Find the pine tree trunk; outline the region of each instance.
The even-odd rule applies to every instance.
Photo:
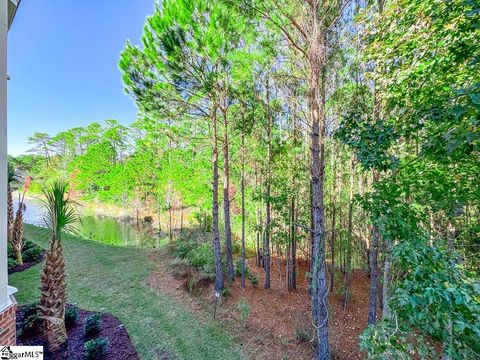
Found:
[[[296,228],[296,195],[295,195],[298,190],[296,188],[297,156],[296,152],[293,160],[293,164],[291,184],[292,198],[291,196],[290,216],[291,226],[290,231],[291,241],[289,255],[288,253],[289,259],[288,288],[290,290],[296,290],[296,253],[297,249]],[[298,140],[298,133],[296,117],[296,103],[294,103],[293,118],[293,144],[296,148]]]
[[[320,23],[319,2],[315,2],[312,11],[312,33],[309,49],[309,99],[308,103],[311,120],[311,173],[313,212],[313,253],[314,259],[312,275],[312,310],[318,343],[316,356],[316,360],[330,360],[331,354],[328,333],[328,291],[326,277],[325,244],[324,184],[324,174],[325,152],[324,146],[326,127],[325,100],[325,64],[321,59],[326,56],[326,43],[325,32]]]
[[[388,290],[391,278],[391,259],[390,248],[388,248],[385,255],[384,271],[383,276],[382,301],[383,299],[382,314],[382,318],[387,319],[390,315]]]
[[[335,273],[335,249],[336,227],[336,193],[335,195],[336,187],[336,170],[337,172],[336,165],[334,147],[333,138],[331,144],[331,151],[332,173],[333,178],[332,181],[332,187],[331,191],[332,191],[331,197],[332,215],[331,225],[330,248],[331,261],[330,266],[330,279],[329,292],[333,292]]]
[[[344,311],[347,307],[349,298],[349,291],[350,279],[352,268],[352,248],[353,226],[353,213],[354,175],[355,168],[354,165],[354,157],[352,154],[350,161],[350,181],[349,194],[348,217],[348,228],[347,241],[346,258],[345,275],[344,298]]]
[[[333,208],[332,209],[332,226],[330,243],[331,257],[330,271],[331,275],[330,279],[329,292],[333,292],[335,273],[335,241],[336,233],[335,235],[336,219],[336,213],[335,198],[332,203]]]
[[[213,241],[213,245],[215,257],[215,268],[216,270],[215,287],[216,296],[217,296],[224,287],[224,283],[222,265],[221,250],[219,234],[219,227],[218,214],[219,210],[218,201],[218,184],[219,180],[218,167],[218,143],[217,134],[218,136],[217,127],[217,108],[215,105],[212,110],[212,162],[213,170],[212,193],[213,193],[212,200],[212,221]]]
[[[52,237],[51,242],[50,249],[47,253],[44,267],[41,274],[41,296],[39,308],[41,317],[45,320],[45,328],[47,336],[48,346],[51,351],[56,351],[66,342],[67,338],[64,319],[66,300],[66,268],[61,245],[60,240]]]
[[[223,155],[224,159],[223,163],[224,167],[223,190],[223,206],[224,210],[225,234],[225,247],[227,267],[227,278],[230,283],[233,282],[235,273],[234,272],[232,249],[231,224],[230,213],[230,206],[229,191],[230,187],[229,180],[230,182],[229,173],[229,155],[228,132],[227,111],[225,107],[222,109],[223,119]]]
[[[378,297],[377,302],[377,306],[381,313],[383,313],[383,280],[382,276],[384,267],[381,261],[380,260],[380,264],[377,264],[377,295]],[[378,245],[377,248],[377,262],[379,257]]]
[[[290,258],[289,281],[289,290],[293,290],[296,289],[296,246],[297,248],[296,239],[295,214],[295,198],[296,197],[292,196],[291,203],[291,237]]]
[[[257,230],[257,266],[260,267],[262,266],[261,262],[261,258],[260,243],[261,234],[260,230]]]
[[[171,202],[169,208],[169,239],[170,243],[172,242],[173,238],[173,231],[172,226],[173,228],[172,221],[173,218],[172,209],[173,211]]]
[[[314,230],[313,201],[313,183],[311,180],[310,185],[310,191],[309,195],[310,205],[310,229],[312,229],[309,233],[309,256],[310,254],[309,261],[309,294],[312,295],[311,292],[312,287],[313,289],[313,265],[315,262],[314,243],[313,228]]]
[[[370,292],[369,301],[368,324],[371,325],[376,324],[377,299],[378,277],[378,263],[377,254],[379,238],[379,231],[376,225],[372,225],[372,237],[370,245],[369,255],[370,275]],[[378,180],[378,174],[374,171],[374,181]]]
[[[269,90],[269,78],[267,75],[266,88],[267,114],[267,127],[266,131],[267,149],[267,158],[266,181],[265,206],[266,204],[266,224],[265,228],[264,249],[264,256],[263,260],[265,271],[265,280],[264,289],[270,289],[270,248],[271,216],[270,193],[270,176],[271,154],[271,115],[269,105],[270,97]]]
[[[262,237],[261,230],[261,215],[259,207],[256,204],[256,225],[257,229],[256,231],[257,251],[257,266],[260,267],[262,266],[262,252],[260,248],[261,242],[261,235]],[[258,189],[259,185],[258,176],[257,170],[256,168],[255,179],[255,185]]]
[[[245,139],[242,133],[242,147],[241,151],[242,151],[241,157],[242,165],[241,188],[241,196],[242,218],[242,224],[241,245],[241,287],[245,289],[245,220],[246,222],[245,211]]]

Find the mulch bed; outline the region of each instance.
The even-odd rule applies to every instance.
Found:
[[[84,332],[83,325],[86,318],[97,313],[79,309],[79,319],[73,327],[67,328],[68,341],[63,350],[53,354],[48,351],[45,336],[41,330],[21,336],[17,340],[17,345],[31,346],[36,345],[44,346],[44,357],[46,360],[51,359],[57,359],[80,360],[84,358]],[[131,341],[127,331],[118,319],[111,314],[101,313],[102,324],[100,333],[94,338],[108,338],[109,344],[105,360],[135,360],[139,359],[138,355]],[[24,318],[24,310],[22,306],[17,309],[17,333],[19,330]]]
[[[8,269],[8,273],[9,275],[14,273],[23,271],[41,262],[45,259],[46,253],[44,250],[37,258],[31,261],[25,262],[21,265],[16,265]]]

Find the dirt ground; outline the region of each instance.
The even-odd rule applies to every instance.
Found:
[[[314,355],[314,339],[310,311],[310,298],[308,294],[306,277],[307,263],[301,263],[298,270],[297,291],[288,292],[285,287],[285,273],[280,287],[276,263],[273,259],[271,273],[271,290],[263,289],[264,275],[263,269],[257,267],[254,262],[249,261],[249,267],[260,279],[259,284],[253,287],[247,278],[245,290],[240,287],[240,280],[238,276],[231,288],[231,295],[223,300],[216,310],[216,319],[231,333],[235,336],[237,342],[241,344],[246,354],[252,359],[312,359]],[[365,328],[367,323],[369,280],[366,272],[362,270],[354,270],[351,279],[350,299],[348,307],[344,312],[341,290],[343,280],[338,276],[335,286],[329,297],[329,333],[333,358],[338,359],[361,359],[365,356],[358,349],[358,337]],[[209,284],[201,291],[188,292],[186,284],[187,274],[183,278],[171,271],[171,264],[176,261],[167,251],[162,250],[152,255],[152,259],[159,265],[149,278],[149,285],[163,292],[169,293],[182,303],[201,319],[212,319],[214,311],[213,284]]]

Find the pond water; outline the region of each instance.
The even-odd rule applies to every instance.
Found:
[[[112,245],[144,247],[158,247],[165,242],[165,238],[157,235],[152,227],[150,223],[141,223],[138,227],[134,222],[105,216],[100,216],[88,214],[82,214],[82,209],[79,209],[79,221],[74,225],[75,231],[78,236]],[[33,198],[29,198],[24,201],[26,206],[26,210],[24,216],[24,222],[30,224],[44,227],[45,223],[44,219],[45,207],[42,200]],[[15,194],[15,211],[18,206],[18,194]]]

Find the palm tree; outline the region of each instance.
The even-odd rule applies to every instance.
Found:
[[[13,195],[13,186],[19,184],[19,177],[17,172],[13,164],[9,162],[7,172],[7,213],[8,235],[8,240],[12,242],[12,234],[14,223],[14,218]]]
[[[73,207],[73,203],[67,196],[67,185],[62,182],[57,182],[49,189],[44,191],[46,211],[45,220],[46,224],[51,232],[50,243],[50,247],[47,252],[45,264],[41,274],[41,296],[39,308],[41,317],[45,320],[45,329],[47,334],[48,346],[51,351],[56,351],[65,343],[67,338],[64,319],[66,300],[66,266],[64,257],[62,251],[62,232],[68,230],[72,230],[73,223],[77,220],[77,216]]]

